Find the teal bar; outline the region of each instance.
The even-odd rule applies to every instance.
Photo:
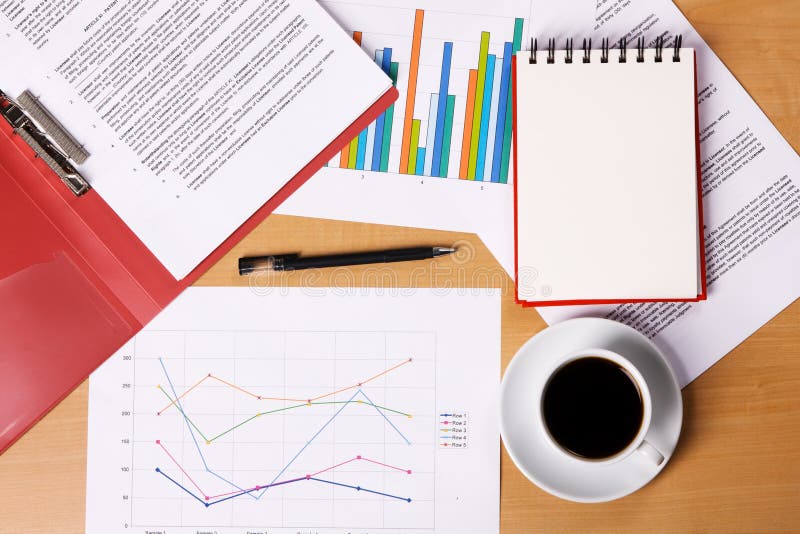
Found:
[[[439,176],[444,178],[448,177],[453,127],[453,122],[455,102],[455,95],[448,95],[447,98],[446,111],[442,144],[442,153],[440,165]]]

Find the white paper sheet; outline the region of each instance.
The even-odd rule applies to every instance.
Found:
[[[537,1],[534,13],[534,33],[539,36],[554,36],[561,41],[568,36],[609,37],[613,40],[626,36],[631,43],[643,32],[649,43],[663,32],[683,35],[683,46],[697,49],[702,174],[703,178],[706,249],[709,290],[708,301],[695,304],[660,304],[590,307],[540,308],[539,312],[550,323],[578,316],[608,317],[628,323],[649,336],[666,354],[676,371],[681,386],[689,383],[784,308],[800,296],[800,180],[800,159],[730,72],[696,32],[672,2],[666,1],[616,1],[598,2],[565,3],[552,1]],[[624,103],[626,92],[636,89],[620,87],[619,98]],[[603,135],[601,124],[593,135]],[[506,247],[514,246],[508,239]]]
[[[499,532],[499,436],[497,404],[500,370],[500,294],[494,290],[442,291],[435,290],[190,288],[138,335],[90,377],[86,528],[88,532],[246,533],[421,532]]]
[[[389,89],[390,81],[315,2],[292,0],[229,2],[156,0],[149,2],[96,2],[73,0],[62,2],[4,2],[0,7],[0,43],[6,51],[0,82],[1,89],[12,98],[29,88],[92,154],[79,169],[103,198],[177,279],[183,278]]]

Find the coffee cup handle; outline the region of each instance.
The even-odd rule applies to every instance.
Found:
[[[664,461],[664,457],[653,445],[646,441],[643,441],[637,450],[646,457],[654,464],[659,467]]]

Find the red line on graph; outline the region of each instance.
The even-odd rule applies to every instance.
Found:
[[[411,470],[398,467],[390,465],[380,462],[366,458],[363,458],[359,456],[358,459],[378,465],[391,469],[408,473],[406,474],[412,474]]]
[[[208,500],[210,497],[206,495],[203,491],[198,485],[163,445],[160,440],[156,440],[156,442],[172,461],[181,471],[201,494]]]
[[[292,402],[308,403],[328,397],[350,390],[360,387],[385,375],[413,361],[412,357],[402,362],[355,384],[310,398],[302,398],[271,397],[259,395],[242,388],[210,373],[205,376],[156,413],[159,415],[168,409],[209,378],[217,381],[240,392],[259,400],[285,401]]]
[[[230,492],[213,495],[207,495],[191,477],[181,465],[165,447],[160,440],[156,440],[156,444],[163,450],[175,465],[188,479],[201,494],[206,501],[241,493],[245,493],[259,490],[267,486],[265,485],[257,485],[244,490],[239,489]],[[318,471],[308,474],[303,477],[288,480],[298,480],[303,478],[308,479],[353,462],[362,461],[381,466],[386,468],[403,472],[408,474],[412,474],[411,470],[398,467],[387,464],[358,455],[355,457]],[[278,485],[287,481],[282,481],[271,485]]]
[[[342,462],[333,466],[327,468],[310,474],[304,475],[308,478],[312,477],[331,470],[336,468],[350,463],[360,459],[360,457],[356,457],[358,458],[353,458]]]

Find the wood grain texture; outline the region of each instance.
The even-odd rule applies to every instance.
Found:
[[[502,452],[502,532],[800,532],[800,301],[795,303],[684,390],[685,424],[678,450],[662,475],[638,493],[616,502],[598,505],[577,505],[553,498],[529,483]],[[201,285],[236,285],[248,282],[234,275],[237,257],[252,253],[301,251],[306,254],[411,245],[459,243],[466,252],[425,266],[397,265],[390,269],[341,269],[314,280],[301,273],[256,279],[258,285],[317,285],[357,283],[372,286],[490,286],[503,288],[503,367],[530,336],[545,326],[535,311],[518,308],[512,301],[511,283],[480,241],[472,235],[275,216],[271,217],[197,283]],[[800,7],[798,0],[679,0],[678,5],[795,148],[800,148]],[[87,384],[82,385],[0,459],[0,532],[83,532],[85,487]],[[740,313],[748,313],[745,302]]]

